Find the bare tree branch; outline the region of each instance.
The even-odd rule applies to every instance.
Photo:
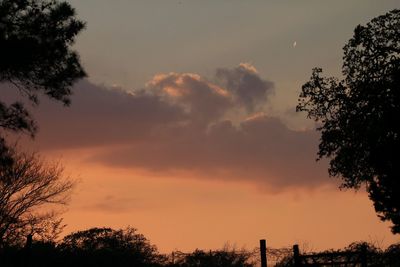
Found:
[[[0,245],[17,240],[20,235],[29,231],[46,236],[45,228],[50,229],[53,221],[53,226],[57,228],[61,225],[55,221],[55,212],[39,213],[39,208],[45,208],[46,205],[51,204],[65,205],[68,202],[70,193],[75,183],[68,177],[64,177],[63,172],[63,167],[57,163],[46,163],[36,154],[27,154],[18,152],[14,149],[11,153],[13,160],[11,165],[0,166]]]

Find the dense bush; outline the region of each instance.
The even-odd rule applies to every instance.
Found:
[[[253,260],[253,253],[243,250],[238,251],[234,249],[231,250],[227,249],[222,250],[217,250],[206,252],[202,250],[196,250],[191,253],[175,253],[174,259],[172,261],[169,265],[169,267],[234,267],[251,267],[255,266],[255,262]]]
[[[316,253],[305,253],[308,254],[323,254],[325,253],[329,255],[339,252],[362,253],[361,252],[364,248],[366,252],[367,266],[372,267],[380,267],[384,266],[389,267],[400,267],[400,243],[393,244],[385,250],[378,248],[372,244],[364,242],[356,242],[351,244],[347,247],[343,249],[337,250],[329,250]],[[294,260],[292,255],[286,257],[277,263],[276,267],[289,267],[294,266]],[[324,256],[319,259],[324,261]],[[330,256],[325,257],[330,260]],[[336,260],[341,260],[338,258],[333,258]]]

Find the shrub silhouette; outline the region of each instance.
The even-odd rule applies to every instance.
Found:
[[[142,234],[138,234],[135,228],[127,227],[129,228],[116,230],[109,228],[93,228],[83,231],[79,231],[71,234],[65,237],[58,247],[63,259],[64,266],[159,266],[167,259],[159,254],[156,247],[149,242]]]
[[[243,250],[239,251],[233,250],[219,250],[206,252],[202,250],[195,250],[194,252],[186,254],[182,254],[175,260],[173,264],[169,265],[171,267],[251,267],[256,266],[252,260],[253,253],[248,252]]]
[[[354,242],[345,248],[337,250],[328,250],[320,252],[314,253],[306,253],[309,254],[326,254],[329,256],[321,257],[320,260],[329,262],[332,258],[329,254],[332,253],[333,255],[336,253],[341,252],[360,253],[365,248],[367,259],[367,266],[372,267],[400,267],[400,243],[393,244],[385,250],[380,249],[373,244],[365,242]],[[291,255],[286,257],[276,264],[276,267],[290,267],[295,266],[294,263],[293,255]],[[340,259],[333,256],[334,260],[340,260]]]

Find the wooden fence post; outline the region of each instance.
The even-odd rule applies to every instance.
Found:
[[[301,266],[300,257],[299,248],[297,244],[296,243],[293,247],[294,264],[295,267],[299,267]]]
[[[267,240],[264,239],[260,240],[260,247],[261,263],[261,267],[267,267],[267,263],[266,246],[266,241]]]

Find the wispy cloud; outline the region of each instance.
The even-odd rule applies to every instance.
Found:
[[[97,211],[111,213],[119,213],[132,212],[133,210],[142,209],[143,205],[142,200],[137,198],[123,197],[119,197],[112,195],[108,195],[101,198],[91,203],[82,204],[79,208],[84,210],[93,211]]]

